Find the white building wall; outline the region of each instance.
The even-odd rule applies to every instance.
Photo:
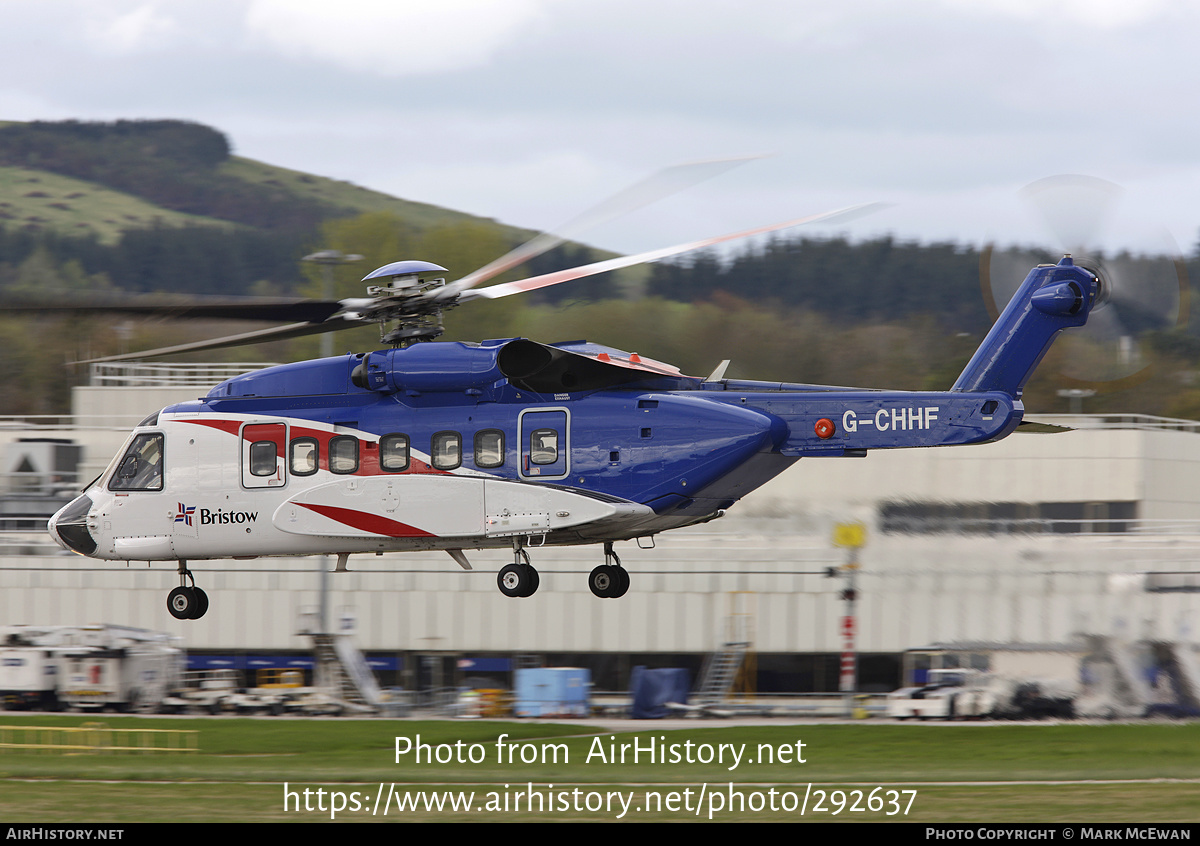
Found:
[[[133,427],[149,415],[167,406],[196,399],[207,393],[208,387],[199,386],[163,387],[141,386],[129,386],[118,389],[92,386],[80,386],[72,389],[72,403],[74,418],[78,426],[89,428],[86,432],[75,431],[73,437],[88,443],[79,475],[86,481],[100,474],[123,445]]]
[[[329,575],[331,620],[347,607],[355,611],[361,648],[382,651],[525,652],[706,652],[715,647],[731,612],[746,612],[753,622],[755,649],[764,652],[839,652],[842,579],[825,577],[825,568],[842,563],[846,554],[816,534],[788,532],[776,522],[727,520],[661,537],[656,550],[617,547],[632,577],[631,591],[620,600],[598,600],[586,588],[586,572],[602,559],[598,548],[544,549],[532,554],[542,578],[539,593],[528,599],[507,599],[496,589],[495,574],[510,558],[503,552],[471,553],[476,570],[464,573],[443,553],[350,557],[350,573]],[[1146,594],[1128,574],[1148,570],[1200,571],[1200,535],[1140,536],[1021,535],[994,537],[870,535],[860,555],[859,650],[890,653],[938,642],[1064,642],[1078,632],[1126,632],[1138,637],[1192,640],[1200,618],[1200,594]],[[300,613],[320,607],[317,559],[193,562],[197,582],[209,593],[211,608],[201,621],[175,621],[164,608],[167,591],[178,583],[173,566],[92,562],[73,555],[0,558],[0,624],[28,623],[46,625],[109,622],[172,632],[193,649],[238,650],[308,649],[307,639],[296,635]]]
[[[1200,504],[1200,434],[1158,430],[1106,429],[1049,434],[1015,434],[997,443],[961,447],[872,451],[864,458],[806,458],[738,505],[750,514],[768,516],[797,511],[819,515],[843,513],[847,507],[872,510],[879,500],[909,500],[945,502],[1004,502],[1131,501],[1143,499],[1154,487],[1146,508],[1157,512],[1160,503],[1181,497]]]

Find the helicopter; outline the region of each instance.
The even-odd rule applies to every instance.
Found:
[[[562,239],[547,235],[456,281],[446,282],[445,267],[419,260],[394,261],[366,274],[367,297],[275,303],[260,308],[234,304],[170,309],[181,316],[293,319],[282,327],[112,358],[129,358],[315,334],[367,323],[380,324],[382,349],[272,366],[223,381],[201,398],[163,408],[140,422],[103,474],[49,520],[48,530],[64,549],[95,559],[176,562],[180,583],[167,596],[168,611],[177,619],[200,619],[210,605],[187,563],[193,560],[330,554],[343,572],[351,554],[443,549],[462,569],[472,570],[468,550],[510,548],[514,559],[497,573],[497,588],[507,597],[531,597],[541,582],[529,551],[562,545],[600,544],[605,560],[587,575],[589,590],[599,598],[621,598],[632,581],[614,548],[618,542],[652,543],[656,534],[720,518],[736,502],[805,457],[864,457],[870,450],[984,443],[1005,438],[1023,423],[1022,387],[1063,330],[1083,325],[1106,293],[1101,275],[1067,257],[1032,269],[949,391],[894,391],[725,378],[726,360],[706,377],[688,376],[666,363],[585,340],[545,344],[524,337],[461,343],[440,341],[444,312],[470,299],[503,297],[748,236],[862,212],[856,207],[481,288],[476,287]]]

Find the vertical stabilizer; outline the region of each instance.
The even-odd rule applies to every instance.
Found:
[[[1070,256],[1066,256],[1056,265],[1043,265],[1032,269],[952,388],[956,392],[1002,391],[1019,399],[1024,386],[1058,334],[1065,329],[1084,325],[1100,296],[1102,283],[1098,277],[1084,268],[1075,266]]]

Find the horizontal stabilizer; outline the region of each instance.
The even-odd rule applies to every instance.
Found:
[[[1026,419],[1021,422],[1016,430],[1017,433],[1032,434],[1056,434],[1070,431],[1074,431],[1074,428],[1040,421]]]

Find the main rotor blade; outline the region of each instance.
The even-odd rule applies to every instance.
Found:
[[[59,291],[39,293],[37,297],[4,297],[0,302],[0,308],[6,313],[80,314],[107,313],[182,319],[277,321],[285,320],[319,323],[328,319],[343,306],[339,301],[304,299],[246,297],[185,297],[138,295],[134,303],[128,294],[102,294]]]
[[[154,349],[84,360],[79,362],[84,364],[145,359],[154,356],[226,348],[282,340],[350,328],[361,325],[358,321],[345,320],[337,320],[320,323],[297,323],[208,340]]]
[[[604,261],[466,292],[461,297],[462,302],[477,298],[493,299],[542,288],[601,273],[650,262],[717,244],[806,224],[821,222],[844,222],[877,211],[885,206],[880,203],[870,203],[755,228],[720,236]]]
[[[448,285],[437,293],[435,300],[454,299],[459,293],[474,287],[567,241],[576,239],[587,231],[729,170],[739,165],[762,156],[746,156],[723,159],[705,160],[667,167],[638,182],[549,232],[540,235],[487,265]]]

